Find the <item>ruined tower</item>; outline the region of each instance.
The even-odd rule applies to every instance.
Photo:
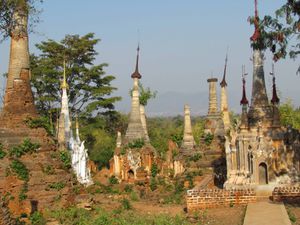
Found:
[[[230,127],[230,120],[228,107],[227,94],[227,85],[226,78],[227,66],[228,56],[226,55],[224,70],[223,78],[221,82],[220,81],[221,91],[221,105],[220,109],[222,118],[224,125],[225,130],[228,130]]]
[[[28,13],[27,6],[26,2],[20,1],[17,6],[14,12],[12,17],[14,22],[10,34],[11,37],[10,50],[9,67],[7,81],[4,99],[3,110],[2,115],[7,118],[0,124],[5,127],[6,126],[10,127],[10,123],[17,123],[16,119],[17,121],[22,120],[29,116],[33,117],[37,115],[36,109],[34,105],[34,101],[32,92],[30,86],[29,52],[28,45]]]
[[[207,80],[207,81],[209,85],[209,104],[208,115],[206,116],[205,127],[205,133],[215,134],[218,135],[222,135],[222,130],[224,127],[224,125],[220,116],[218,109],[217,97],[216,84],[218,80],[217,78],[211,78]]]
[[[248,100],[246,96],[246,82],[245,78],[246,74],[245,72],[245,68],[243,65],[242,70],[242,98],[240,102],[240,105],[242,105],[241,123],[241,129],[246,129],[248,126],[248,118],[247,114],[248,108]]]
[[[194,137],[193,137],[191,121],[190,112],[190,107],[187,105],[185,105],[184,108],[184,132],[182,145],[181,147],[183,151],[187,150],[191,150],[194,148],[195,144]]]
[[[140,78],[141,80],[141,75],[139,72],[138,64],[139,62],[139,47],[137,48],[136,67],[134,72],[131,76],[134,82],[132,92],[131,111],[130,113],[128,127],[126,131],[125,138],[125,143],[131,142],[138,139],[142,139],[145,140],[145,133],[141,120],[140,108],[139,97],[139,91],[138,82]]]

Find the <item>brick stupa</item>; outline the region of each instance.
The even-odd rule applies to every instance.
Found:
[[[32,142],[41,144],[38,150],[31,154],[26,154],[18,158],[7,154],[4,158],[0,159],[0,197],[6,196],[10,196],[5,204],[8,208],[14,217],[19,216],[25,213],[28,215],[36,211],[42,211],[45,209],[52,209],[66,206],[72,202],[71,182],[73,178],[71,173],[65,169],[63,165],[55,151],[56,147],[53,140],[47,133],[44,128],[30,128],[25,121],[30,118],[37,118],[38,114],[34,102],[33,94],[30,85],[30,78],[29,59],[28,40],[27,23],[28,19],[26,1],[21,0],[19,5],[13,13],[13,18],[16,23],[11,32],[11,37],[9,69],[3,107],[0,117],[0,143],[4,145],[4,151],[8,152],[11,147],[21,144],[25,138],[30,138]],[[21,180],[11,168],[13,160],[17,160],[25,166],[28,172],[28,181]],[[49,188],[49,186],[59,182],[64,184],[64,187],[59,191]],[[51,173],[46,173],[44,168],[50,168]],[[22,192],[23,198],[19,199]]]

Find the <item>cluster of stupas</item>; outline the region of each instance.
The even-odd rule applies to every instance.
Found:
[[[66,76],[65,61],[64,63],[63,80],[61,86],[62,92],[61,105],[61,109],[58,126],[58,130],[57,134],[59,147],[62,150],[66,149],[70,150],[71,156],[71,161],[73,170],[77,177],[78,182],[87,186],[93,184],[90,171],[88,167],[88,157],[87,150],[84,145],[84,141],[80,141],[79,131],[79,127],[78,118],[76,115],[76,134],[74,137],[71,127],[72,123],[70,117],[68,99],[67,91],[68,87]]]

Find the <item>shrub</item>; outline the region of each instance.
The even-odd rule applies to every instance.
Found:
[[[133,190],[130,194],[130,199],[133,201],[138,201],[139,199],[138,194],[134,191]]]
[[[184,191],[184,185],[183,181],[179,180],[176,180],[175,183],[175,193],[178,194]]]
[[[53,166],[49,165],[47,165],[47,166],[42,168],[43,173],[47,174],[48,175],[54,174],[55,172]]]
[[[61,182],[57,182],[57,183],[50,184],[47,186],[51,189],[54,189],[58,191],[64,188],[65,187],[65,183]]]
[[[196,162],[200,159],[202,158],[202,157],[201,153],[196,153],[188,159],[191,159],[189,160]]]
[[[9,156],[13,156],[18,158],[27,153],[31,153],[36,152],[36,151],[40,146],[40,145],[36,143],[32,143],[31,140],[32,139],[27,138],[23,140],[23,143],[17,146],[12,147],[9,151]]]
[[[127,183],[124,189],[125,192],[127,193],[131,193],[132,191],[132,185],[129,185]]]
[[[109,176],[109,183],[112,184],[118,184],[119,183],[117,178],[115,176],[111,176],[110,178]]]
[[[27,199],[27,195],[26,194],[28,190],[28,186],[26,182],[23,186],[19,195],[19,200],[22,201],[26,199]]]
[[[70,169],[71,167],[71,157],[69,153],[70,152],[65,151],[61,151],[60,154],[60,159],[63,163],[65,169]]]
[[[3,159],[6,155],[7,153],[3,150],[3,146],[0,142],[0,159]]]
[[[150,180],[150,187],[151,191],[153,191],[157,189],[157,183],[156,179],[152,177]]]
[[[151,168],[151,173],[152,177],[156,177],[156,176],[159,172],[159,171],[158,167],[156,163],[152,163]]]
[[[52,128],[49,120],[48,117],[40,117],[36,118],[29,118],[25,120],[25,124],[26,123],[28,127],[33,128],[44,128],[49,135],[53,136],[53,128]]]
[[[132,206],[129,200],[125,198],[121,200],[121,205],[123,209],[128,210],[132,209]]]
[[[27,181],[29,180],[29,174],[28,170],[25,165],[21,162],[17,160],[13,160],[10,165],[11,170],[16,174],[18,178],[22,180]]]
[[[210,133],[206,133],[208,134],[205,134],[204,139],[205,144],[208,146],[211,144],[214,137],[214,135]]]
[[[29,220],[30,218],[31,225],[45,225],[46,223],[46,221],[42,214],[39,212],[35,212],[30,216]]]
[[[144,145],[145,144],[143,139],[138,139],[134,141],[127,144],[128,148],[134,149],[135,148],[142,148]]]

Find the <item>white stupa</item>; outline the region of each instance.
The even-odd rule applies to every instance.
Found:
[[[87,150],[84,145],[84,141],[81,141],[79,135],[79,126],[77,116],[76,117],[76,136],[74,139],[73,133],[71,129],[71,122],[69,112],[68,100],[67,91],[68,86],[66,81],[65,64],[64,62],[64,72],[63,81],[61,86],[62,90],[61,112],[60,116],[64,118],[59,119],[64,122],[63,126],[59,126],[60,128],[58,132],[64,132],[63,135],[58,134],[58,137],[62,137],[65,139],[58,142],[63,142],[66,147],[70,150],[72,166],[72,168],[77,177],[78,182],[86,186],[93,184],[91,176],[90,170],[87,165],[88,157]]]

